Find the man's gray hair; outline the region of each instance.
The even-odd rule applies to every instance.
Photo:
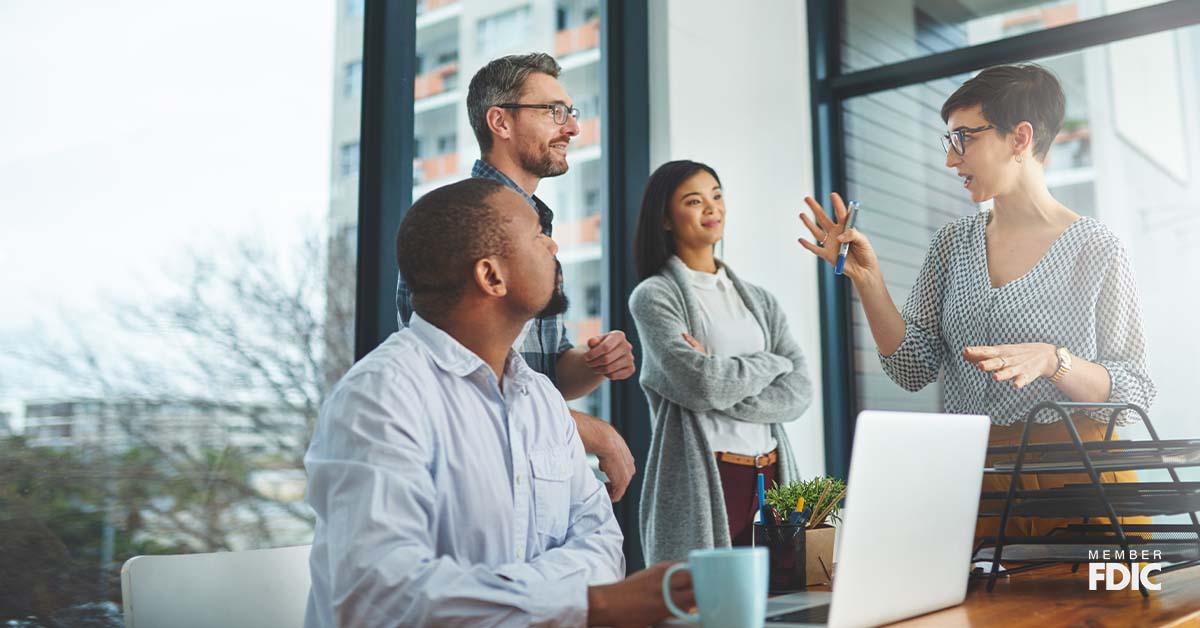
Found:
[[[470,81],[467,97],[468,118],[483,155],[492,149],[493,138],[487,124],[486,115],[489,108],[498,104],[517,102],[527,77],[533,73],[542,73],[557,78],[562,70],[553,57],[545,53],[531,53],[520,55],[509,55],[491,61],[481,68]]]

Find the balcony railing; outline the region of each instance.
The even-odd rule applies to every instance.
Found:
[[[452,62],[419,75],[414,80],[414,94],[416,100],[442,93],[457,86],[457,82],[459,66],[457,62]]]
[[[1092,156],[1090,130],[1089,126],[1080,126],[1075,128],[1061,131],[1056,137],[1053,144],[1054,148],[1047,157],[1046,169],[1083,168],[1093,165]]]
[[[458,3],[461,0],[417,0],[416,11],[418,15]]]
[[[1079,21],[1079,9],[1077,4],[1067,4],[1058,6],[1033,9],[1006,17],[1003,21],[1003,28],[1007,30],[1036,28],[1049,29]]]
[[[600,242],[601,217],[599,213],[579,220],[571,221],[564,221],[554,227],[554,239],[560,247],[566,247]]]
[[[578,26],[558,31],[555,35],[554,49],[556,57],[561,57],[580,51],[599,47],[600,23],[599,18],[594,18]]]
[[[600,335],[602,327],[602,319],[599,317],[590,317],[584,319],[564,321],[567,327],[571,338],[575,342],[582,342],[586,340]]]
[[[600,141],[600,117],[593,117],[579,121],[580,132],[578,136],[571,142],[570,146],[576,149],[598,144]]]
[[[426,158],[414,159],[414,167],[413,171],[414,185],[417,185],[446,178],[456,173],[458,168],[458,154],[454,152]]]

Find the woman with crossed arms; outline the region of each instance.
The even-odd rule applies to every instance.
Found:
[[[803,352],[789,332],[784,311],[771,292],[742,279],[714,253],[723,236],[726,214],[725,195],[715,169],[702,163],[680,159],[662,165],[649,177],[635,234],[634,259],[641,280],[628,301],[644,350],[640,381],[652,412],[652,438],[644,472],[639,524],[647,563],[683,559],[694,549],[753,545],[753,517],[757,510],[757,475],[762,473],[766,487],[800,478],[784,425],[799,418],[812,402],[812,386]]]

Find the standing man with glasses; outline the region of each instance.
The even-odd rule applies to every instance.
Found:
[[[537,211],[540,227],[547,236],[552,235],[553,211],[534,194],[541,179],[566,174],[568,144],[580,131],[577,119],[579,113],[557,78],[562,69],[550,55],[542,53],[504,56],[488,63],[475,74],[470,83],[467,98],[468,117],[482,153],[472,168],[471,176],[496,180],[517,192]],[[632,348],[623,331],[615,330],[586,340],[583,346],[574,347],[568,339],[561,314],[531,319],[513,346],[534,370],[547,376],[567,400],[583,397],[595,390],[606,378],[615,381],[627,379],[636,372]],[[605,421],[571,409],[584,449],[599,458],[600,468],[608,477],[608,493],[614,503],[622,498],[635,472],[633,456],[623,438]],[[410,292],[402,275],[396,288],[399,326],[407,327],[413,311]]]

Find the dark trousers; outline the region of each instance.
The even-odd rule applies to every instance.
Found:
[[[757,492],[757,473],[763,473],[767,490],[772,488],[776,479],[777,463],[761,468],[717,461],[725,501],[728,523],[733,546],[752,546],[753,530],[753,521],[759,507]]]

